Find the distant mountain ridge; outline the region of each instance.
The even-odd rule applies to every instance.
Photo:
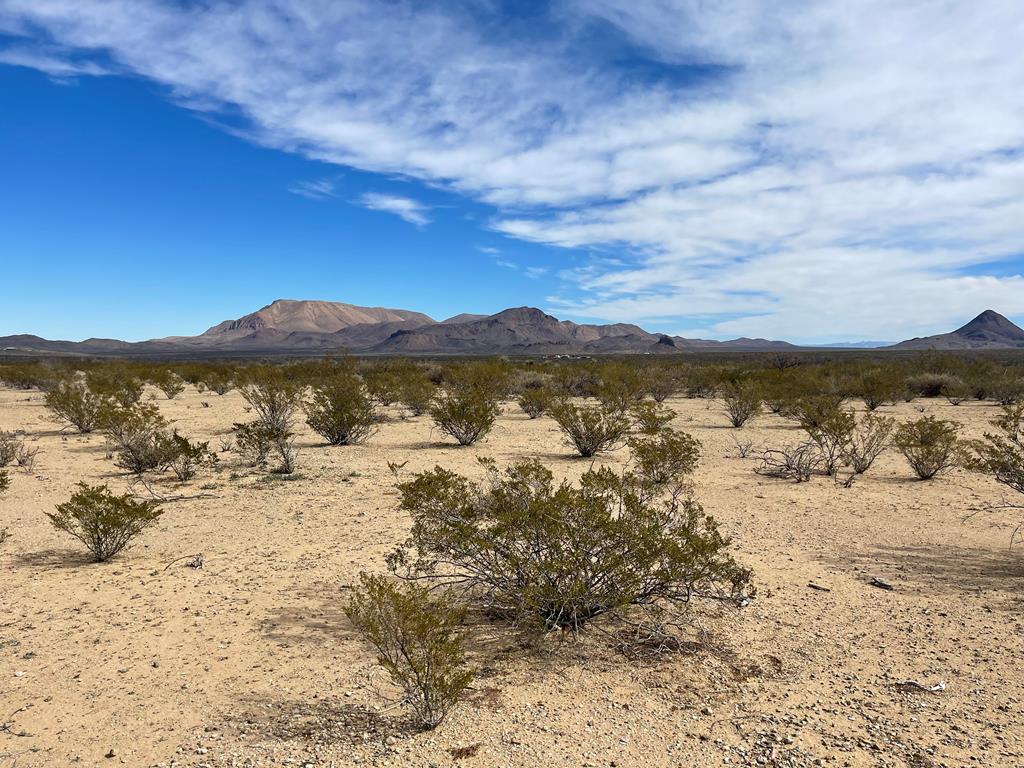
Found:
[[[988,308],[966,324],[949,333],[911,339],[894,345],[889,349],[928,349],[945,350],[968,349],[1005,349],[1024,348],[1024,330],[1002,315]]]
[[[453,354],[673,354],[714,350],[747,351],[782,351],[800,348],[787,342],[755,338],[742,338],[726,341],[694,339],[649,332],[632,323],[582,324],[561,320],[533,307],[510,308],[492,315],[460,314],[439,322],[421,312],[323,301],[278,300],[254,312],[216,324],[197,336],[176,336],[140,342],[126,342],[113,339],[90,339],[80,342],[49,340],[28,334],[0,337],[0,352],[89,356],[184,356],[321,354],[346,351],[358,354],[402,355]],[[904,341],[887,349],[993,349],[1024,348],[1024,331],[996,312],[988,310],[952,333]]]

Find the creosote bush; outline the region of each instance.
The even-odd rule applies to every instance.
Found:
[[[346,445],[363,443],[374,433],[380,420],[375,411],[373,402],[363,383],[355,376],[344,372],[318,382],[313,386],[311,399],[303,405],[309,426],[333,445]]]
[[[294,436],[291,431],[259,421],[245,423],[236,423],[233,427],[236,446],[244,461],[253,467],[264,467],[273,453],[279,461],[278,467],[271,469],[271,473],[287,475],[293,473],[295,468],[296,452],[294,444]]]
[[[830,476],[835,475],[847,452],[856,423],[854,413],[835,406],[830,411],[818,413],[814,425],[804,425],[811,439],[818,447],[825,473]]]
[[[854,474],[862,474],[867,471],[882,452],[889,446],[895,420],[870,412],[859,419],[851,433],[844,449],[843,461],[846,466],[850,467]]]
[[[173,399],[183,392],[185,388],[185,383],[182,378],[172,371],[168,369],[158,369],[152,372],[147,376],[150,383],[164,393],[168,400]]]
[[[165,450],[169,466],[178,480],[184,482],[193,478],[200,467],[216,465],[219,461],[217,455],[209,447],[209,441],[193,442],[181,435],[175,430],[165,438],[167,445]]]
[[[456,388],[443,388],[438,391],[430,408],[430,415],[440,431],[453,438],[461,445],[465,446],[473,444],[489,432],[501,410],[492,391],[471,386],[461,386]]]
[[[700,456],[700,442],[687,433],[664,427],[655,434],[631,438],[629,444],[635,465],[635,472],[641,479],[655,486],[680,483],[693,473]]]
[[[72,380],[62,380],[45,394],[45,404],[59,419],[75,427],[81,433],[89,433],[96,427],[99,414],[107,399],[91,391],[84,382]]]
[[[530,419],[535,419],[545,414],[556,400],[553,392],[545,387],[535,387],[524,389],[517,398],[517,402],[520,408],[527,414]]]
[[[261,367],[248,370],[244,383],[239,388],[242,395],[256,413],[263,424],[279,435],[290,431],[294,424],[295,413],[301,407],[305,386],[302,381],[285,370],[277,367]]]
[[[699,598],[738,601],[750,593],[751,574],[728,555],[729,540],[722,536],[714,520],[684,493],[660,494],[633,472],[619,475],[606,468],[585,472],[577,485],[554,483],[552,473],[535,460],[515,464],[500,473],[489,463],[488,480],[479,485],[462,476],[438,467],[399,485],[402,509],[410,513],[414,523],[409,541],[388,557],[391,568],[407,578],[423,579],[461,591],[465,599],[521,625],[578,632],[590,622],[605,615],[622,615],[631,607],[670,608]]]
[[[87,371],[85,379],[87,387],[92,393],[111,400],[122,407],[130,407],[136,404],[141,400],[143,392],[143,382],[128,369],[113,365],[109,365]]]
[[[644,434],[656,434],[669,425],[676,416],[676,412],[655,402],[645,400],[634,405],[630,410],[630,415],[637,430]]]
[[[601,452],[612,450],[622,445],[629,431],[630,425],[628,417],[620,410],[599,404],[592,405],[574,404],[568,401],[561,401],[551,407],[549,413],[562,431],[567,441],[581,457],[590,458]]]
[[[466,662],[464,649],[458,631],[466,609],[448,596],[433,597],[426,587],[411,583],[400,584],[379,575],[361,574],[361,586],[355,590],[346,610],[348,617],[361,633],[376,649],[379,662],[389,674],[393,682],[403,689],[406,703],[411,706],[423,728],[432,729],[440,725],[472,681],[473,673]]]
[[[959,437],[959,424],[949,421],[939,420],[932,416],[925,416],[920,419],[900,425],[895,431],[893,441],[896,446],[903,454],[919,479],[926,480],[962,463],[964,459],[964,452]]]
[[[723,387],[722,394],[726,414],[733,427],[740,428],[750,419],[760,413],[762,409],[762,395],[760,390],[753,382],[741,382]]]
[[[435,386],[419,366],[410,365],[402,369],[398,395],[399,401],[409,412],[413,416],[419,416],[428,412],[435,393]]]
[[[56,513],[46,513],[54,527],[75,537],[87,547],[97,562],[106,561],[127,547],[133,539],[154,523],[162,514],[156,501],[150,500],[136,500],[129,493],[119,496],[111,493],[106,485],[92,486],[79,482],[78,489],[68,501],[56,506]]]
[[[967,464],[969,468],[993,475],[997,481],[1024,495],[1024,404],[1004,406],[1002,415],[990,423],[999,428],[1001,434],[985,433],[984,439],[970,443],[973,453]]]

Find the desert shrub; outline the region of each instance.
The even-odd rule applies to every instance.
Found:
[[[724,409],[733,428],[740,428],[751,418],[759,414],[762,408],[762,397],[760,389],[751,382],[731,383],[723,387],[722,395],[724,403]]]
[[[992,380],[989,385],[987,396],[1004,406],[1014,405],[1024,399],[1024,380],[1010,372],[1006,372]]]
[[[964,383],[955,376],[947,373],[924,372],[909,376],[906,380],[906,388],[917,397],[933,398],[941,396],[945,387],[959,386]]]
[[[183,392],[185,388],[185,383],[182,378],[172,371],[168,369],[158,369],[150,373],[148,377],[149,382],[163,393],[169,401],[173,399]]]
[[[693,473],[700,456],[700,443],[690,435],[684,432],[665,427],[653,435],[632,438],[628,441],[636,468],[635,473],[645,481],[655,485],[678,483]]]
[[[235,423],[233,427],[236,448],[243,459],[249,466],[256,467],[265,465],[273,447],[274,429],[261,422],[250,422],[248,423]]]
[[[597,388],[596,397],[605,410],[623,413],[642,400],[647,390],[647,385],[635,366],[624,363],[605,363],[600,372],[600,382]]]
[[[950,421],[938,420],[932,416],[927,416],[920,419],[900,425],[895,431],[893,441],[896,446],[903,454],[919,479],[926,480],[959,464],[963,459],[963,451],[959,438],[959,425]]]
[[[630,423],[625,414],[618,410],[601,405],[577,405],[567,401],[560,401],[550,408],[549,413],[562,431],[567,441],[578,453],[581,457],[591,457],[600,452],[611,450],[621,446],[629,431]]]
[[[679,392],[683,386],[682,371],[675,365],[666,364],[651,366],[643,369],[641,374],[644,384],[644,391],[657,403],[662,403]]]
[[[276,474],[290,474],[294,471],[296,456],[293,433],[289,430],[269,425],[261,420],[247,423],[236,423],[233,427],[236,447],[245,462],[253,467],[264,467],[273,454],[281,463],[270,471]]]
[[[492,391],[465,386],[454,389],[443,388],[439,390],[430,408],[430,414],[438,428],[464,446],[471,445],[488,433],[501,411]]]
[[[688,398],[710,399],[715,397],[721,384],[720,377],[710,367],[702,366],[690,368],[685,374],[683,386]]]
[[[845,446],[843,457],[844,464],[850,467],[855,474],[861,474],[867,471],[882,452],[888,447],[895,422],[894,419],[880,416],[873,413],[868,413],[861,418],[850,433],[848,441]]]
[[[855,426],[855,417],[853,413],[838,407],[826,412],[819,412],[813,426],[805,426],[811,440],[819,449],[823,468],[827,475],[835,475],[847,452]]]
[[[85,545],[97,562],[106,561],[128,546],[132,540],[158,519],[162,513],[157,502],[150,500],[136,500],[129,493],[119,496],[112,494],[105,485],[91,486],[85,483],[78,483],[78,489],[68,501],[57,505],[55,513],[46,513],[54,527],[75,537]]]
[[[971,397],[972,387],[961,379],[955,377],[950,381],[943,385],[942,390],[942,394],[951,405],[957,406]]]
[[[453,393],[471,392],[497,402],[508,398],[512,390],[513,382],[513,370],[509,364],[499,360],[483,360],[453,365],[446,369],[444,376],[444,390]]]
[[[887,368],[875,368],[862,373],[856,386],[857,393],[862,399],[868,410],[872,411],[885,404],[895,402],[902,397],[905,387],[904,382],[898,378],[895,372]]]
[[[572,398],[583,398],[596,396],[601,381],[597,367],[592,364],[579,363],[570,365],[563,365],[555,369],[553,376],[555,383],[554,388],[557,393],[563,397]]]
[[[0,382],[15,389],[29,389],[34,388],[49,389],[55,375],[52,367],[38,363],[26,363],[24,364],[9,364],[0,366]]]
[[[0,431],[0,468],[5,467],[15,462],[20,450],[23,446],[23,441],[17,438],[15,434],[6,432]]]
[[[143,382],[127,370],[119,366],[110,366],[91,370],[86,373],[86,384],[90,392],[113,401],[122,407],[129,407],[135,405],[141,400],[143,392]]]
[[[645,400],[634,405],[630,410],[630,415],[636,429],[643,434],[656,434],[669,425],[676,415],[674,411],[655,402]]]
[[[393,682],[404,690],[406,704],[411,706],[420,722],[427,729],[434,729],[444,720],[473,679],[473,673],[467,665],[463,645],[457,631],[466,609],[448,596],[433,597],[426,587],[414,584],[398,584],[381,576],[361,574],[361,588],[355,589],[345,613],[361,633],[376,649],[379,662],[389,674]]]
[[[235,385],[233,377],[233,371],[229,369],[217,366],[218,367],[212,367],[202,373],[195,383],[213,391],[221,397],[233,389]]]
[[[517,398],[517,402],[520,408],[527,414],[530,419],[535,419],[545,414],[554,402],[555,398],[554,393],[545,387],[527,388],[523,390]]]
[[[1003,484],[1020,493],[1024,493],[1024,404],[1004,406],[1002,415],[990,423],[999,428],[1001,434],[985,433],[984,438],[970,443],[973,450],[967,464],[969,468],[993,475],[996,481]],[[1020,536],[1024,527],[1018,527],[1011,537],[1011,544]]]
[[[428,412],[435,392],[435,387],[422,369],[417,366],[409,365],[403,369],[399,385],[398,401],[414,416],[419,416]]]
[[[379,419],[369,394],[362,382],[352,374],[339,373],[314,385],[311,399],[304,404],[307,422],[312,429],[323,437],[332,445],[345,445],[362,443],[375,432]]]
[[[798,483],[809,481],[814,473],[821,468],[823,461],[819,447],[812,440],[794,446],[790,446],[782,449],[766,449],[761,457],[761,464],[754,469],[757,474],[776,478],[791,479]]]
[[[802,428],[809,431],[817,428],[830,419],[834,418],[834,414],[841,409],[844,399],[841,394],[831,393],[820,393],[800,397],[793,405],[792,411],[788,415],[799,423]]]
[[[414,523],[409,541],[388,557],[392,569],[457,588],[488,611],[526,625],[577,632],[599,616],[620,614],[632,606],[678,605],[696,598],[740,600],[748,591],[751,572],[740,567],[728,553],[729,542],[696,502],[681,494],[653,495],[649,484],[630,472],[619,476],[607,468],[585,472],[577,487],[565,482],[555,486],[552,473],[535,460],[512,465],[501,474],[491,465],[486,482],[480,485],[440,467],[399,485],[402,509],[410,513]]]
[[[0,494],[8,489],[10,484],[10,480],[9,475],[7,471],[0,471]]]
[[[99,424],[104,430],[116,456],[115,465],[137,475],[167,467],[173,457],[173,443],[168,432],[168,423],[160,414],[158,408],[149,402],[127,407],[119,407],[111,404],[103,410]]]
[[[96,427],[98,415],[106,402],[105,398],[93,392],[81,381],[63,380],[45,394],[45,404],[59,419],[75,427],[80,433],[89,433]]]
[[[265,368],[261,367],[248,371],[244,383],[239,388],[242,395],[265,425],[277,434],[288,432],[293,428],[296,411],[301,407],[305,384],[279,368]]]
[[[179,481],[185,482],[193,478],[200,467],[215,465],[218,461],[218,457],[209,447],[209,442],[192,442],[175,431],[164,439],[165,445],[164,451],[168,465]]]
[[[387,407],[401,398],[402,390],[402,374],[392,363],[379,363],[361,371],[368,395],[382,407]]]

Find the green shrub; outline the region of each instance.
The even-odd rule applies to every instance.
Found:
[[[213,367],[203,372],[196,383],[201,385],[213,391],[221,397],[233,389],[235,385],[233,378],[233,373],[230,369],[219,367]]]
[[[15,434],[0,431],[0,468],[5,467],[15,462],[20,451],[23,447],[23,441],[17,438]]]
[[[313,387],[312,398],[304,404],[308,425],[332,445],[346,445],[363,443],[374,433],[380,420],[375,412],[373,403],[364,385],[353,374],[341,373],[319,382]]]
[[[104,398],[112,400],[122,407],[130,407],[140,402],[143,392],[143,382],[123,367],[112,365],[91,370],[86,373],[86,385],[90,391]]]
[[[255,411],[259,418],[273,433],[278,435],[291,431],[294,424],[295,413],[301,406],[305,387],[304,383],[281,368],[268,368],[260,367],[248,371],[244,383],[239,388],[243,397]]]
[[[388,558],[393,569],[456,587],[491,613],[545,630],[560,629],[577,632],[599,616],[621,614],[632,606],[671,606],[699,598],[740,600],[748,591],[751,575],[728,555],[729,541],[720,534],[715,521],[692,500],[682,495],[655,496],[647,482],[630,473],[619,476],[607,468],[585,472],[577,487],[565,482],[555,487],[552,473],[537,461],[518,463],[500,474],[491,466],[488,479],[482,486],[440,467],[399,485],[402,509],[412,514],[413,524],[410,540]]]
[[[393,682],[403,689],[406,703],[410,705],[424,728],[433,729],[443,721],[472,681],[474,673],[467,667],[463,645],[457,631],[466,610],[447,596],[433,597],[427,588],[413,584],[400,586],[382,576],[361,574],[361,588],[355,591],[345,611],[352,622],[377,651],[378,661],[389,674]]]
[[[296,456],[293,432],[276,426],[269,425],[262,421],[247,423],[236,423],[233,428],[235,436],[235,442],[240,454],[249,465],[255,467],[264,467],[272,453],[276,456],[281,463],[270,471],[276,474],[290,474],[294,471]]]
[[[453,389],[443,388],[439,390],[430,408],[430,414],[438,428],[464,446],[471,445],[484,436],[490,431],[500,412],[499,406],[491,391],[467,387]]]
[[[403,369],[400,381],[398,398],[400,403],[414,416],[419,416],[428,412],[435,393],[435,387],[425,373],[420,367],[410,365]]]
[[[631,438],[629,442],[637,476],[653,485],[677,484],[692,474],[700,457],[700,443],[689,434],[665,427],[650,436]]]
[[[630,410],[630,415],[637,430],[644,434],[656,434],[669,425],[676,416],[675,411],[651,401],[643,401],[634,405]]]
[[[888,447],[895,422],[894,419],[868,413],[861,418],[850,434],[844,450],[843,461],[856,474],[861,474],[867,471],[882,452]]]
[[[555,401],[554,393],[544,387],[538,388],[530,388],[524,389],[518,397],[517,402],[520,408],[527,414],[530,419],[535,419],[545,414]]]
[[[762,407],[762,394],[760,388],[751,382],[742,382],[726,385],[723,389],[722,395],[724,402],[724,408],[730,422],[734,428],[741,428],[751,418],[761,413]]]
[[[276,430],[261,422],[251,422],[247,423],[235,423],[233,427],[235,438],[235,446],[245,462],[252,467],[260,467],[265,465],[273,446]]]
[[[842,395],[834,393],[821,393],[812,395],[806,395],[798,399],[794,404],[790,417],[798,421],[801,427],[809,431],[819,427],[830,419],[834,418],[835,413],[840,410],[844,400]]]
[[[605,363],[600,372],[600,382],[596,392],[596,397],[606,411],[624,413],[644,398],[647,390],[647,384],[635,366],[624,363]]]
[[[906,388],[904,383],[893,370],[885,368],[877,368],[866,371],[862,374],[856,387],[860,396],[868,410],[872,411],[887,403],[893,403],[901,398]]]
[[[8,489],[10,484],[10,480],[9,475],[7,471],[0,471],[0,494]]]
[[[903,454],[919,479],[926,480],[961,463],[964,457],[963,449],[959,440],[959,425],[954,422],[935,419],[932,415],[902,424],[895,432],[893,442]]]
[[[192,442],[175,431],[165,438],[165,451],[168,465],[179,481],[185,482],[193,478],[200,467],[207,466],[215,466],[218,462],[218,457],[209,447],[209,442]]]
[[[972,387],[959,378],[955,378],[942,386],[942,394],[951,405],[958,406],[971,396]]]
[[[970,443],[973,453],[967,465],[972,469],[993,475],[997,481],[1020,493],[1024,493],[1024,404],[1004,406],[1002,415],[990,423],[994,426],[998,427],[1002,434],[985,433],[984,439]]]
[[[374,365],[363,370],[362,374],[369,396],[382,407],[387,407],[401,398],[402,390],[402,379],[400,374],[393,364],[385,362]]]
[[[173,457],[174,446],[168,431],[168,423],[160,414],[158,408],[149,402],[127,407],[118,407],[111,403],[104,408],[99,422],[116,454],[115,464],[119,467],[138,476],[148,471],[163,469],[168,466]]]
[[[59,419],[75,427],[82,433],[89,433],[96,427],[98,416],[107,401],[105,398],[91,391],[82,381],[63,380],[45,394],[45,404]]]
[[[549,413],[562,431],[567,441],[581,457],[589,458],[601,452],[612,450],[622,445],[629,431],[630,426],[629,419],[622,411],[602,405],[577,405],[567,401],[561,401],[551,407]]]
[[[669,364],[649,366],[645,368],[641,374],[644,384],[644,390],[655,402],[660,404],[678,393],[683,387],[682,371],[678,366]]]
[[[942,395],[945,388],[962,386],[963,382],[955,376],[947,373],[924,372],[912,375],[906,378],[906,388],[917,397],[933,398]]]
[[[154,523],[162,515],[158,503],[152,500],[136,500],[129,493],[119,496],[112,494],[105,485],[95,486],[79,483],[79,490],[73,494],[69,501],[57,505],[55,513],[46,513],[54,527],[75,537],[87,547],[97,562],[106,561],[127,547],[133,539]]]
[[[184,391],[185,387],[185,382],[175,373],[168,369],[158,369],[150,374],[148,378],[149,382],[163,392],[168,400],[172,400]]]
[[[835,475],[848,450],[856,422],[854,414],[839,407],[835,407],[829,411],[816,413],[815,425],[804,427],[819,450],[823,466],[827,475]]]
[[[1011,406],[1024,399],[1024,379],[1009,371],[991,380],[988,395],[997,402],[1004,406]]]

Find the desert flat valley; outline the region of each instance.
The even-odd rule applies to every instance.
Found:
[[[1013,492],[986,476],[957,468],[928,482],[917,481],[899,452],[889,449],[848,488],[822,475],[800,483],[755,474],[761,449],[797,440],[801,429],[792,421],[768,412],[733,430],[717,399],[671,397],[672,427],[690,433],[703,445],[692,492],[732,540],[729,552],[752,573],[757,592],[745,607],[692,603],[682,645],[669,654],[624,650],[621,626],[569,637],[559,631],[530,636],[479,615],[466,620],[465,649],[477,675],[441,728],[425,731],[411,725],[396,690],[342,609],[361,571],[384,572],[384,556],[409,535],[410,517],[399,509],[394,463],[400,478],[441,466],[479,478],[478,456],[492,457],[499,467],[537,456],[560,478],[575,479],[594,463],[620,470],[630,462],[628,447],[583,460],[575,455],[550,417],[529,418],[508,400],[487,437],[465,448],[442,435],[427,414],[411,417],[399,404],[386,408],[378,431],[362,445],[329,446],[303,424],[297,431],[297,470],[289,477],[246,466],[231,450],[186,484],[162,474],[147,481],[165,502],[163,516],[128,549],[106,563],[91,563],[79,544],[51,527],[46,516],[83,481],[124,491],[130,478],[110,461],[105,435],[60,429],[37,390],[0,389],[0,424],[39,451],[31,470],[13,469],[0,508],[0,527],[11,531],[3,550],[0,762],[5,765],[261,766],[434,765],[523,766],[572,763],[589,766],[695,765],[1012,766],[1024,763],[1022,558],[1009,544],[1019,511],[978,509],[1014,502]],[[220,396],[190,386],[171,401],[148,386],[145,399],[182,432],[218,447],[249,414],[237,389]],[[958,420],[969,437],[980,437],[1000,410],[992,403],[927,398],[880,407],[879,412],[903,420],[929,415]],[[736,438],[754,445],[743,459]]]

